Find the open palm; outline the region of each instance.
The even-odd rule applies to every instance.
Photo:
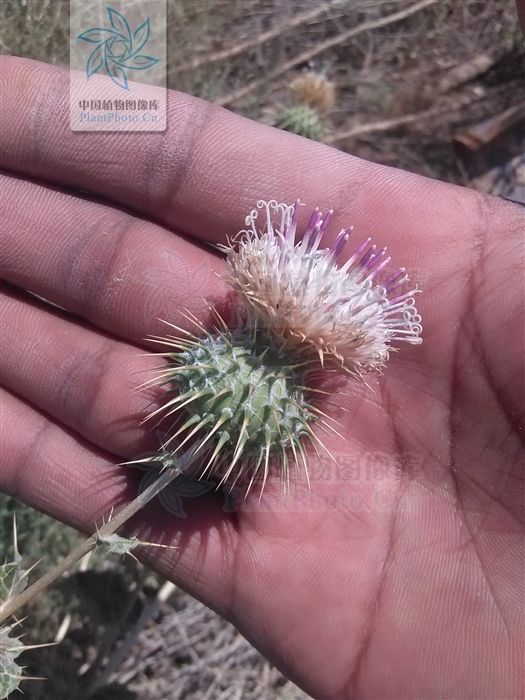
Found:
[[[311,455],[311,490],[300,473],[284,498],[278,477],[272,477],[261,501],[257,492],[246,500],[219,491],[184,501],[187,518],[177,518],[154,501],[129,526],[143,539],[177,545],[177,549],[144,549],[143,560],[227,617],[285,673],[317,698],[516,698],[522,693],[523,497],[523,208],[468,191],[376,165],[253,123],[176,92],[170,96],[170,126],[166,134],[72,134],[68,124],[68,74],[60,69],[4,56],[2,120],[2,310],[2,489],[90,534],[102,518],[134,497],[141,474],[117,464],[155,447],[157,438],[141,423],[160,391],[133,392],[159,360],[141,354],[145,336],[165,332],[159,317],[180,325],[184,308],[211,324],[207,302],[223,307],[229,290],[217,274],[226,272],[222,258],[202,242],[219,243],[238,230],[257,199],[297,200],[336,212],[328,237],[353,224],[356,245],[371,235],[424,291],[417,299],[424,326],[422,347],[403,346],[391,356],[383,375],[360,381],[332,376],[325,381],[330,394],[320,407],[339,422],[338,433],[318,433],[338,463]],[[44,304],[35,295],[46,298],[66,311]]]

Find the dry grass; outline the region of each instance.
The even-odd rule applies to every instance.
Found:
[[[324,73],[336,85],[336,103],[328,118],[331,144],[369,160],[460,183],[464,180],[452,142],[453,135],[470,124],[488,118],[525,99],[525,83],[519,46],[520,36],[513,0],[327,0],[323,2],[301,0],[168,0],[168,86],[221,104],[252,119],[261,120],[267,110],[289,99],[288,85],[308,69]],[[127,698],[126,687],[144,700],[180,700],[232,698],[296,699],[308,697],[284,678],[228,623],[179,590],[158,611],[133,645],[132,653],[113,679],[113,694],[90,696]],[[1,52],[68,66],[69,6],[65,0],[5,0],[0,4]],[[31,674],[50,676],[49,682],[23,685],[27,699],[77,698],[79,669],[94,660],[105,635],[77,607],[72,615],[69,635],[59,648],[31,653]],[[40,624],[36,641],[52,640],[64,615],[53,610],[47,630]],[[139,571],[119,563],[110,565],[127,587]],[[148,584],[135,595],[139,608],[155,590]],[[127,623],[132,624],[135,614],[130,608]],[[47,606],[56,605],[58,598],[49,597]]]
[[[231,624],[219,618],[205,606],[178,590],[155,623],[142,634],[136,649],[137,655],[133,655],[123,664],[118,675],[119,680],[135,691],[140,698],[146,700],[156,700],[160,698],[183,700],[215,700],[224,699],[255,700],[279,698],[283,700],[306,700],[309,696],[287,680],[247,642]]]

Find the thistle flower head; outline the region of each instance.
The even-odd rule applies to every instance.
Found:
[[[378,251],[369,239],[363,242],[345,263],[339,267],[338,261],[350,237],[353,228],[343,229],[329,248],[323,248],[323,240],[332,212],[323,217],[318,208],[313,211],[302,240],[296,240],[299,209],[299,202],[289,205],[273,201],[260,201],[246,218],[247,229],[239,233],[235,244],[224,247],[231,275],[229,282],[240,294],[259,325],[267,329],[279,342],[282,348],[292,348],[306,358],[318,357],[321,363],[339,367],[357,376],[369,371],[380,370],[388,358],[392,342],[400,340],[413,344],[421,343],[421,319],[416,310],[414,296],[418,290],[400,291],[409,280],[402,267],[384,279],[382,274],[390,261],[385,248]],[[265,217],[262,231],[257,230],[258,210],[262,210]]]
[[[196,327],[197,335],[172,325],[179,335],[154,338],[169,349],[162,354],[168,362],[150,383],[168,386],[166,402],[149,416],[174,419],[162,451],[179,450],[189,441],[195,440],[193,455],[201,457],[201,476],[222,472],[222,481],[241,478],[249,469],[252,473],[248,491],[259,474],[265,483],[273,462],[279,462],[283,479],[287,482],[291,466],[306,466],[305,440],[317,451],[316,442],[331,456],[311,426],[316,423],[337,433],[324,419],[333,420],[317,407],[313,393],[319,391],[308,386],[310,370],[318,364],[335,366],[357,376],[384,366],[393,341],[401,340],[415,344],[420,343],[421,323],[414,304],[415,289],[400,291],[408,279],[402,268],[389,275],[384,271],[390,260],[385,249],[377,251],[368,238],[342,266],[337,265],[352,231],[343,229],[329,248],[322,245],[332,212],[323,217],[319,209],[314,210],[301,240],[297,239],[299,206],[260,201],[245,220],[248,228],[239,232],[237,244],[224,245],[231,274],[230,283],[244,301],[247,312],[239,327],[232,332],[216,311],[219,324],[211,333],[193,315],[185,315]],[[261,232],[256,224],[261,209],[266,217]],[[180,435],[183,441],[175,448],[175,442]]]

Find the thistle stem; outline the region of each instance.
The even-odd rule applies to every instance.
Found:
[[[191,447],[180,458],[176,459],[173,467],[168,467],[153,484],[148,487],[135,499],[126,506],[114,517],[51,570],[17,596],[0,606],[0,621],[2,622],[9,617],[72,567],[89,552],[96,548],[100,538],[105,538],[116,532],[121,526],[158,494],[184,470],[189,467],[199,456],[195,454],[197,447]]]

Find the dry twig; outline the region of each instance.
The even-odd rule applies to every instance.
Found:
[[[432,117],[449,112],[453,109],[457,111],[462,107],[471,104],[475,101],[469,93],[454,100],[453,108],[450,101],[429,109],[421,111],[395,118],[356,125],[348,131],[338,133],[327,139],[326,144],[331,145],[349,139],[387,131],[409,124],[420,122]]]
[[[338,142],[349,139],[390,130],[408,124],[423,120],[430,117],[438,115],[447,108],[433,108],[400,117],[357,125],[346,132],[338,133],[326,140],[327,145],[332,145]]]
[[[295,28],[305,23],[313,21],[322,14],[345,4],[346,0],[332,0],[331,2],[327,2],[313,10],[301,13],[276,27],[249,40],[232,47],[200,58],[196,58],[172,70],[172,74],[177,74],[198,69],[205,65],[232,58],[246,51],[257,47],[279,36],[285,31],[289,29]]]

